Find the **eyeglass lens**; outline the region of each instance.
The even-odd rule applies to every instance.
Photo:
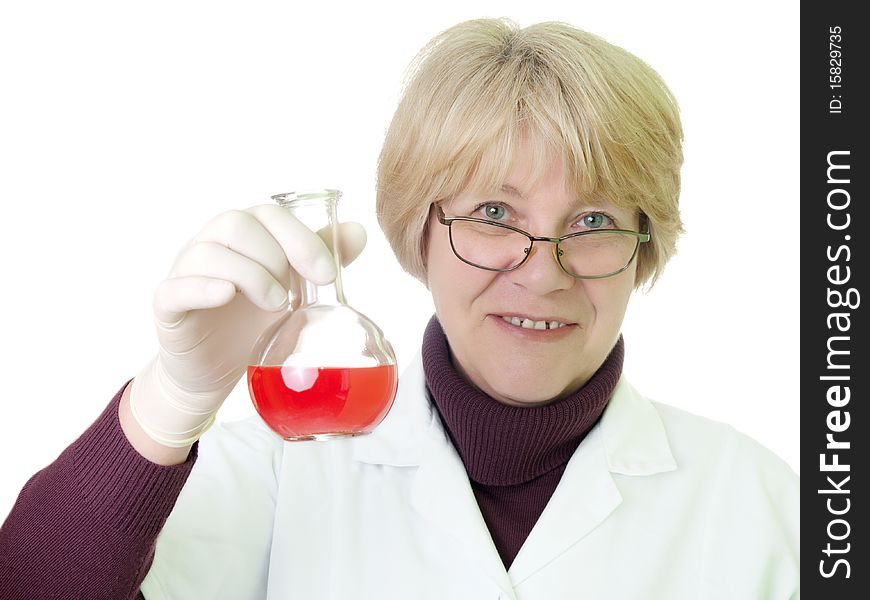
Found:
[[[516,231],[484,223],[464,221],[454,221],[451,226],[451,238],[455,252],[463,259],[477,266],[488,269],[505,270],[514,268],[524,260],[529,246],[529,238]],[[559,245],[561,253],[559,259],[566,270],[577,276],[599,276],[614,273],[624,268],[632,258],[639,240],[631,234],[602,231],[589,235],[577,236],[563,240]]]

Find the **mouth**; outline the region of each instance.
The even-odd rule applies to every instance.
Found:
[[[524,329],[536,330],[540,331],[545,330],[552,330],[564,328],[574,324],[564,319],[556,317],[535,317],[519,315],[492,315],[499,318],[512,326]]]

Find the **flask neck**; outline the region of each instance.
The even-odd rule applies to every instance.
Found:
[[[318,234],[331,255],[336,276],[333,282],[323,285],[317,285],[307,280],[302,280],[299,288],[300,306],[325,305],[346,305],[341,274],[342,264],[338,234],[337,202],[342,194],[337,190],[325,189],[311,192],[281,194],[271,197],[280,205],[289,209],[296,219],[312,231]]]
[[[336,278],[332,283],[324,285],[317,285],[307,280],[304,280],[301,292],[301,306],[324,305],[324,306],[346,304],[342,283],[341,272],[340,265],[336,265]]]

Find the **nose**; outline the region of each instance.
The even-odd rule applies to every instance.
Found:
[[[520,285],[539,295],[545,295],[554,291],[568,289],[574,285],[576,279],[563,270],[556,257],[556,245],[549,242],[536,241],[530,250],[530,254],[519,268],[513,271],[506,273],[515,284]]]

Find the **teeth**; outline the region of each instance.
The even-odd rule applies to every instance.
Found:
[[[565,327],[565,324],[555,321],[539,321],[535,322],[529,319],[521,319],[517,317],[512,317],[502,316],[503,320],[513,325],[528,329],[543,330]]]

